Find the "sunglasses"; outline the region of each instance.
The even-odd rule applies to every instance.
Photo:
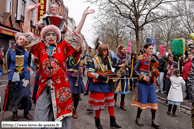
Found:
[[[52,9],[59,9],[56,7],[49,7]]]
[[[52,33],[52,36],[56,36],[56,33],[52,32],[50,34],[50,32],[46,34],[46,36],[50,36]]]

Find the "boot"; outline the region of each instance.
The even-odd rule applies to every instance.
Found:
[[[172,117],[176,117],[175,111],[176,113],[177,106],[174,105],[173,108],[172,113]]]
[[[160,125],[154,120],[156,119],[152,119],[152,127],[156,128],[156,129],[160,127]]]
[[[29,114],[23,116],[25,117],[25,118],[29,120],[32,120],[34,118]]]
[[[123,128],[117,124],[116,121],[115,116],[111,117],[110,115],[110,126],[112,127],[119,128]]]
[[[144,124],[139,120],[141,119],[136,117],[135,123],[140,126],[144,126]]]
[[[91,108],[87,108],[87,112],[88,111],[92,112],[94,110]]]
[[[94,116],[95,120],[95,124],[97,128],[98,129],[103,129],[102,124],[101,126],[100,119],[95,117]]]
[[[127,110],[125,106],[125,101],[121,101],[120,104],[120,108],[126,111]]]
[[[79,95],[79,100],[82,100],[81,95]]]
[[[84,94],[84,96],[89,95],[89,92],[87,90]]]
[[[76,109],[73,109],[73,118],[77,118],[78,117],[76,113]]]
[[[17,121],[18,119],[18,117],[16,113],[13,113],[12,121],[13,119],[13,121]]]

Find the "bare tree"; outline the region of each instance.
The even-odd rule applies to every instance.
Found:
[[[179,16],[178,19],[179,21],[178,28],[177,28],[182,35],[185,35],[183,36],[187,39],[191,39],[189,37],[190,34],[194,32],[193,22],[194,20],[194,12],[193,14],[194,10],[193,5],[194,5],[194,1],[190,0],[183,0],[178,2],[176,2],[178,3],[174,5],[173,8]]]
[[[153,27],[155,27],[155,32],[154,30],[155,35],[154,38],[155,38],[159,41],[164,45],[166,45],[166,47],[168,46],[171,40],[175,38],[179,38],[179,36],[181,36],[179,32],[178,31],[178,26],[179,20],[178,20],[175,18],[170,18],[172,19],[167,19],[161,22],[159,23],[161,24],[154,24],[154,25],[152,24]]]
[[[146,25],[154,22],[158,22],[168,17],[170,17],[163,13],[161,13],[165,10],[168,10],[164,7],[168,4],[170,4],[174,2],[176,2],[179,0],[85,0],[88,2],[95,3],[99,4],[99,9],[102,13],[104,11],[105,13],[109,10],[114,8],[116,11],[116,13],[125,18],[128,19],[128,24],[127,26],[133,30],[134,30],[136,38],[136,44],[138,51],[139,51],[140,42],[139,44],[140,38],[139,33],[142,28]]]
[[[127,20],[122,17],[114,12],[114,10],[113,10],[106,12],[106,15],[98,14],[96,18],[95,16],[96,21],[94,25],[95,31],[96,29],[96,34],[98,35],[100,40],[101,40],[105,43],[109,44],[110,48],[114,48],[118,46],[119,44],[123,44],[128,38],[129,40],[129,30],[126,26],[127,24]]]

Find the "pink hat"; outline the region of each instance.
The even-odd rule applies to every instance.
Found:
[[[57,26],[53,25],[47,25],[49,26],[45,26],[41,31],[41,39],[44,40],[46,33],[49,33],[47,32],[52,31],[56,33],[57,37],[57,44],[61,39],[61,32]]]
[[[17,38],[21,35],[25,35],[23,33],[17,32],[15,36],[15,40],[17,40]]]

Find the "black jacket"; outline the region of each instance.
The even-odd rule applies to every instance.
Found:
[[[160,71],[158,72],[164,72],[164,69],[165,63],[164,59],[161,59],[161,61],[158,60],[159,64],[158,70]]]
[[[192,64],[192,65],[189,76],[188,77],[188,84],[187,82],[189,96],[190,97],[192,102],[194,102],[194,59],[193,57]]]
[[[166,62],[164,68],[165,75],[167,72],[167,66],[169,62]],[[173,61],[174,65],[174,68],[178,68],[178,66],[177,62]]]

